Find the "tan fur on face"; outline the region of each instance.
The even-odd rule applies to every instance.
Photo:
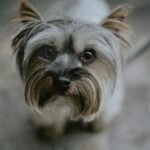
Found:
[[[101,100],[101,88],[98,84],[95,78],[93,77],[84,77],[74,82],[73,82],[71,87],[66,94],[66,96],[71,98],[73,105],[74,110],[73,111],[73,115],[72,117],[73,119],[80,118],[87,120],[91,115],[96,113],[99,109]]]

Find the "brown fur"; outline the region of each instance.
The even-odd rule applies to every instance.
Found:
[[[122,45],[130,45],[128,39],[125,35],[129,28],[125,21],[128,14],[127,11],[127,6],[121,6],[117,8],[100,24],[68,19],[68,18],[51,20],[48,22],[44,22],[43,18],[37,12],[26,0],[22,0],[19,14],[14,19],[20,23],[23,23],[23,26],[14,39],[12,43],[13,48],[17,56],[17,64],[22,78],[25,84],[25,98],[28,105],[33,109],[44,112],[47,107],[50,114],[54,121],[52,124],[59,123],[62,121],[63,126],[67,119],[81,119],[84,121],[91,121],[100,122],[100,113],[102,108],[102,113],[109,112],[108,108],[109,102],[106,100],[116,99],[118,98],[116,93],[121,86],[121,77],[123,56]],[[55,84],[56,80],[61,75],[71,77],[71,83],[66,91],[60,90],[61,84],[56,86]],[[39,49],[40,46],[46,46],[52,51],[53,55],[51,54],[47,59],[38,54],[38,50],[42,51],[44,49]],[[92,61],[88,62],[83,62],[83,56],[87,51],[92,54]],[[59,115],[63,115],[64,119],[60,119],[58,112],[65,112]],[[111,109],[109,106],[109,110],[113,109],[113,105]]]

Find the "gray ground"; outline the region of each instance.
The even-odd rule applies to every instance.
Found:
[[[14,1],[8,0],[4,1],[0,0],[0,70],[0,150],[62,150],[132,150],[150,150],[150,80],[149,76],[150,72],[150,52],[148,52],[126,67],[124,72],[125,76],[126,93],[125,96],[124,106],[122,111],[114,121],[110,127],[110,128],[103,132],[98,134],[90,133],[76,130],[75,132],[70,132],[64,136],[59,138],[56,140],[41,140],[37,138],[34,133],[34,126],[30,120],[29,111],[25,104],[23,94],[23,88],[20,81],[18,74],[16,72],[15,64],[12,56],[12,52],[10,48],[10,43],[11,35],[14,30],[12,26],[8,20],[12,14],[16,9],[16,5]],[[123,3],[127,3],[132,4],[133,8],[129,21],[132,27],[136,34],[135,39],[135,43],[138,45],[149,36],[150,37],[150,0],[142,0],[141,2],[136,0],[122,0]],[[47,8],[40,0],[37,5],[40,10]],[[108,0],[112,3],[111,6],[113,7],[117,5],[118,1]],[[121,0],[118,2],[121,3]]]

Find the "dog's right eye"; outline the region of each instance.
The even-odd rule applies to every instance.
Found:
[[[44,45],[40,47],[39,47],[37,51],[37,53],[38,57],[46,59],[51,59],[54,55],[54,51],[52,47],[48,45]]]
[[[82,62],[82,63],[87,64],[92,63],[94,60],[96,56],[95,51],[92,49],[88,49],[86,50],[81,54],[80,59]]]

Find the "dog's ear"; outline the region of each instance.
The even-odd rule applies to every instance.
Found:
[[[35,22],[42,21],[43,19],[41,16],[33,6],[26,0],[20,0],[20,7],[19,14],[15,17],[11,19],[16,22],[20,22],[26,24],[26,23]]]
[[[130,30],[129,26],[127,25],[125,21],[128,16],[128,6],[126,5],[122,5],[113,10],[111,14],[105,19],[104,20],[101,25],[102,25],[102,27],[106,28],[113,32],[115,36],[116,36],[120,39],[127,44],[129,44],[123,36],[123,35],[125,32]]]
[[[128,13],[128,6],[126,5],[122,5],[124,6],[120,6],[113,10],[111,14],[102,22],[102,26],[116,32],[118,32],[128,29],[128,27],[125,22],[126,17],[127,19]]]

